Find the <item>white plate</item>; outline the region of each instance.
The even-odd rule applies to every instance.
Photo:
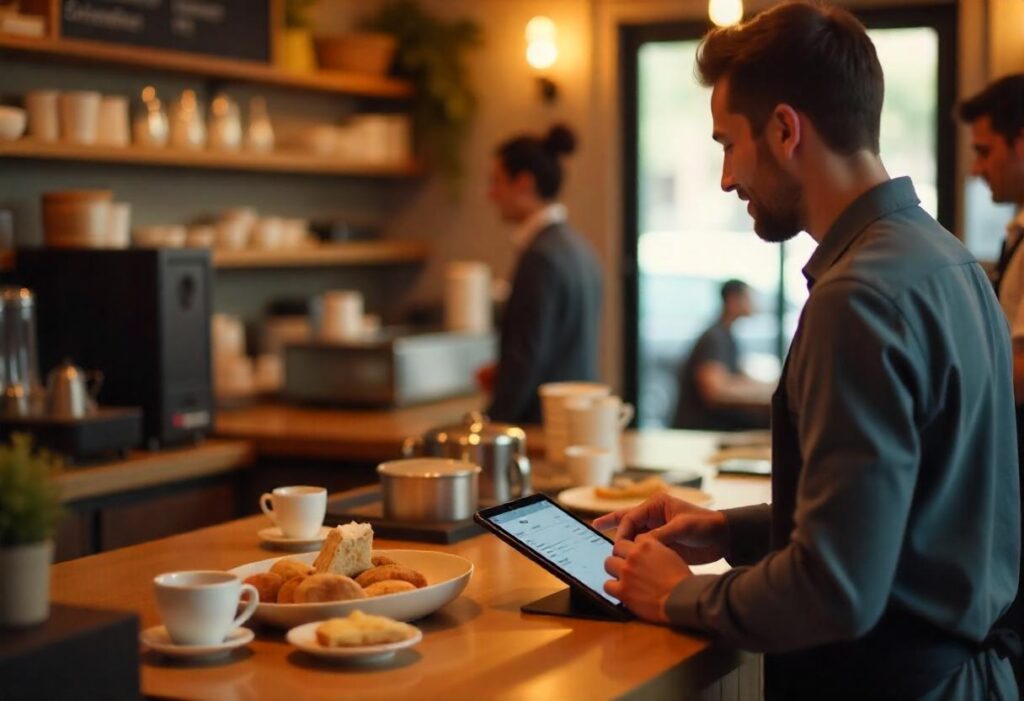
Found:
[[[327,647],[320,644],[315,634],[316,628],[324,621],[315,621],[290,629],[286,636],[289,643],[303,651],[324,658],[341,661],[375,662],[384,660],[394,656],[397,651],[416,645],[422,640],[422,633],[418,628],[412,637],[402,641],[387,644],[344,647]]]
[[[345,601],[292,604],[260,603],[254,615],[255,619],[274,626],[291,628],[306,623],[346,615],[356,608],[367,614],[381,615],[402,621],[414,620],[430,614],[456,598],[466,586],[474,569],[473,563],[464,558],[447,553],[421,550],[374,550],[375,554],[385,555],[398,563],[419,571],[427,578],[428,586],[410,591],[363,599]],[[290,559],[306,564],[312,564],[318,553],[310,552],[297,555],[266,559],[238,566],[228,571],[244,580],[254,574],[267,572],[274,563],[281,559]]]
[[[579,486],[559,492],[557,499],[560,504],[572,510],[594,514],[603,514],[625,508],[631,508],[645,501],[648,497],[641,497],[618,499],[599,498],[595,494],[593,486]],[[712,500],[711,494],[689,487],[673,486],[668,488],[667,493],[672,496],[699,506],[708,506]]]
[[[257,534],[261,541],[268,544],[281,549],[291,549],[302,550],[320,546],[326,538],[331,529],[323,525],[315,535],[309,538],[294,538],[285,536],[281,531],[279,527],[269,527],[259,530]]]
[[[220,644],[206,645],[182,645],[173,642],[165,626],[159,625],[146,629],[140,633],[140,641],[149,648],[170,657],[187,658],[196,658],[220,656],[249,643],[254,639],[254,634],[249,628],[237,628],[229,634],[226,640]]]

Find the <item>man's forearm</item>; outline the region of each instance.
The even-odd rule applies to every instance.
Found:
[[[1018,405],[1024,404],[1024,338],[1013,338],[1013,385],[1015,402]]]

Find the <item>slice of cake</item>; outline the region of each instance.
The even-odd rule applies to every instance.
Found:
[[[330,573],[353,577],[372,567],[372,553],[373,533],[371,524],[351,523],[337,526],[329,532],[322,548],[313,564],[316,573]]]
[[[334,618],[326,620],[316,628],[316,636],[321,645],[327,647],[345,647],[386,644],[409,639],[416,634],[416,629],[412,626],[387,617],[363,614],[360,610],[354,610],[345,618]]]

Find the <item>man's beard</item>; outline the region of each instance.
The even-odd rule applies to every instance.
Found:
[[[795,237],[803,228],[800,221],[800,215],[802,208],[802,191],[798,182],[779,167],[763,140],[758,140],[758,159],[761,182],[773,182],[771,202],[752,199],[755,233],[764,241],[772,243],[780,243]]]

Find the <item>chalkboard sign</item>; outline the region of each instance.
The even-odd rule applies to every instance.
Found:
[[[61,34],[66,37],[159,48],[231,58],[266,62],[270,61],[269,0],[61,0]]]

